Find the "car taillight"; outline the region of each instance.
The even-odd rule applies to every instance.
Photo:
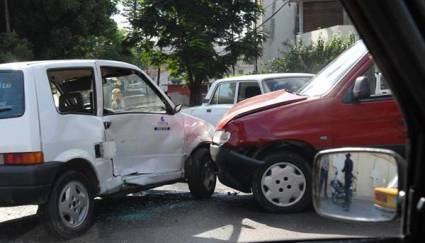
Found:
[[[26,152],[24,153],[8,153],[0,154],[3,158],[3,163],[7,165],[31,165],[40,164],[44,162],[43,153],[41,152]]]

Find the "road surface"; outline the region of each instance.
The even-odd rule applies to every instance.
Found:
[[[265,213],[258,206],[250,194],[239,193],[222,185],[218,185],[216,192],[211,199],[202,201],[194,200],[188,191],[187,185],[181,183],[162,187],[140,194],[111,199],[96,199],[96,221],[92,228],[85,234],[68,242],[205,242],[241,242],[294,239],[325,238],[359,236],[393,236],[399,234],[399,222],[372,224],[349,223],[331,220],[320,217],[312,210],[303,213],[282,215]],[[25,206],[23,207],[0,208],[0,242],[54,242],[55,240],[46,234],[36,213],[37,206]]]

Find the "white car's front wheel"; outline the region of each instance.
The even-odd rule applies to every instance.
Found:
[[[191,194],[195,197],[201,199],[209,198],[214,192],[216,184],[216,168],[210,156],[209,149],[201,147],[195,151],[190,159],[189,164],[186,169],[187,169],[186,173],[187,175],[188,183]]]

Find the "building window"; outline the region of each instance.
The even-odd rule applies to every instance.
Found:
[[[338,25],[343,25],[343,8],[339,1],[335,0],[330,0],[328,1],[311,1],[303,3],[303,31],[308,32],[333,26]]]

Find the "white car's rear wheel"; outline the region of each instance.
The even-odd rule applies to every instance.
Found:
[[[93,190],[88,179],[81,173],[74,171],[67,171],[60,176],[55,182],[50,196],[48,202],[44,205],[40,205],[39,209],[44,224],[47,231],[57,237],[63,239],[69,239],[78,236],[89,229],[93,221],[93,208],[94,210]]]

